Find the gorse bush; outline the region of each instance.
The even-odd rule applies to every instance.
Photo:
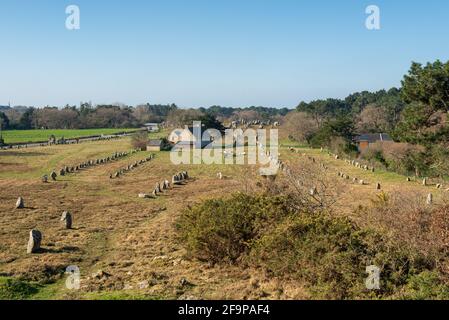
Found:
[[[360,227],[348,219],[333,216],[324,212],[304,212],[292,207],[290,196],[259,195],[255,196],[238,193],[229,198],[216,200],[208,200],[185,211],[178,222],[178,229],[182,240],[191,256],[212,263],[227,263],[262,268],[275,277],[293,279],[307,283],[314,298],[338,299],[404,297],[420,297],[427,292],[429,286],[437,288],[443,293],[441,278],[418,282],[423,272],[436,270],[435,260],[419,252],[411,253],[378,231]],[[366,290],[365,281],[367,277],[366,266],[375,265],[381,269],[381,290],[375,292]],[[416,282],[413,286],[411,280]]]
[[[38,288],[37,287],[26,282],[22,281],[18,279],[8,278],[0,278],[0,300],[17,300],[26,299],[38,292]]]
[[[185,211],[178,222],[178,227],[182,240],[186,245],[191,255],[199,259],[215,263],[222,262],[234,262],[242,256],[251,246],[251,242],[268,227],[270,222],[290,212],[284,198],[276,197],[271,198],[261,197],[250,197],[238,192],[229,199],[208,200]]]

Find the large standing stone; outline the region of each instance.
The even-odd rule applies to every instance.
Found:
[[[16,203],[16,209],[23,209],[24,207],[24,201],[22,197],[19,197]]]
[[[41,247],[42,235],[40,231],[36,230],[31,230],[30,233],[29,240],[27,248],[27,253],[30,254],[39,252]]]
[[[61,217],[61,221],[64,222],[66,229],[70,229],[72,228],[72,224],[73,220],[72,221],[72,216],[68,211],[64,211]]]

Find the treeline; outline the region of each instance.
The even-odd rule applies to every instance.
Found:
[[[232,108],[217,106],[213,106],[209,108],[187,109],[180,109],[175,104],[159,105],[144,104],[133,107],[124,105],[101,105],[93,106],[89,103],[82,103],[79,107],[75,106],[34,108],[35,107],[0,107],[0,123],[3,129],[16,129],[20,130],[31,129],[73,129],[108,128],[132,128],[141,126],[148,122],[165,123],[170,126],[191,125],[194,120],[203,120],[207,122],[234,120],[242,119],[247,120],[256,120],[279,119],[290,111],[286,108],[281,109],[261,107],[237,108]]]
[[[315,147],[327,147],[339,152],[361,157],[390,169],[404,173],[414,173],[418,175],[447,176],[449,172],[449,126],[448,118],[449,106],[449,63],[436,62],[425,64],[413,63],[408,73],[403,79],[401,88],[393,88],[387,91],[355,93],[343,99],[316,100],[309,103],[301,102],[294,112],[289,113],[284,120],[286,131],[290,139],[309,144]],[[375,144],[358,155],[354,140],[355,136],[366,133],[388,133],[395,142]]]

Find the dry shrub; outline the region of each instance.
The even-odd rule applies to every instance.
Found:
[[[293,166],[289,166],[289,169],[283,177],[276,182],[273,192],[278,193],[287,194],[291,201],[293,207],[298,210],[306,210],[312,212],[325,210],[329,212],[334,208],[341,190],[341,182],[336,179],[332,179],[318,163],[309,159],[298,165]]]
[[[447,218],[449,214],[449,205],[444,205],[439,207],[427,206],[425,197],[419,194],[414,194],[401,192],[397,192],[392,195],[381,193],[372,202],[372,206],[359,209],[358,222],[362,225],[373,228],[383,233],[390,241],[406,250],[409,257],[415,257],[424,258],[431,268],[438,268],[449,276],[449,265],[446,256],[449,251],[449,221]]]
[[[142,151],[146,150],[146,149],[148,142],[148,132],[146,131],[139,131],[135,133],[134,133],[131,138],[131,143],[133,147],[133,148],[142,150]]]

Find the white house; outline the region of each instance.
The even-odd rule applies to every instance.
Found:
[[[147,123],[143,126],[145,126],[149,132],[158,132],[159,130],[159,124],[157,123]]]

